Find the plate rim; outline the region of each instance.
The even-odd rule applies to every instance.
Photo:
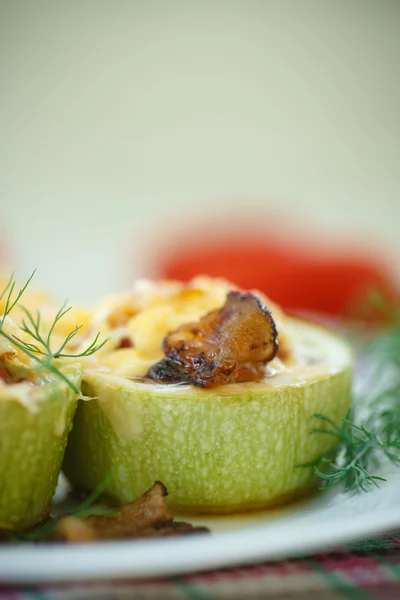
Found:
[[[281,520],[256,524],[238,529],[219,532],[213,535],[199,533],[187,537],[144,540],[130,540],[74,545],[47,544],[43,545],[4,545],[0,550],[0,584],[33,584],[78,581],[100,581],[106,579],[138,579],[180,575],[260,562],[297,558],[321,550],[327,551],[333,547],[387,532],[400,527],[400,506],[395,507],[346,515],[339,519],[316,521],[316,527],[310,527],[309,519],[293,515],[289,521]],[[290,524],[291,536],[285,536],[281,533]]]

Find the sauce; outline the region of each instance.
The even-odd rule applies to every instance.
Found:
[[[314,485],[305,490],[298,491],[293,494],[282,499],[280,504],[255,510],[232,512],[224,514],[206,514],[188,510],[183,511],[172,507],[175,519],[179,521],[187,521],[196,526],[206,526],[214,533],[235,529],[256,526],[261,526],[269,522],[301,512],[305,512],[318,498],[319,494]]]

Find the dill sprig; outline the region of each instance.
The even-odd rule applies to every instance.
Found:
[[[322,489],[328,489],[342,483],[346,491],[367,491],[386,479],[377,473],[386,464],[400,466],[400,307],[390,307],[375,293],[371,299],[375,306],[383,310],[390,323],[389,330],[378,336],[370,343],[365,355],[366,363],[363,367],[368,374],[359,390],[353,394],[353,407],[343,419],[339,425],[323,414],[313,415],[324,425],[313,430],[311,435],[330,435],[338,442],[333,450],[324,454],[313,463],[301,466],[312,467],[316,476],[320,478]]]
[[[19,291],[14,299],[13,298],[16,283],[14,279],[14,274],[12,274],[5,287],[0,294],[0,300],[1,302],[6,295],[6,301],[4,310],[2,315],[0,318],[0,330],[3,325],[6,318],[11,311],[16,306],[28,287],[36,272],[36,268],[30,276],[27,281],[24,285]]]
[[[343,483],[346,491],[366,491],[386,478],[371,473],[371,468],[378,468],[384,457],[394,464],[400,464],[400,438],[397,431],[394,436],[384,429],[374,426],[368,429],[365,425],[358,425],[350,419],[350,411],[347,416],[342,419],[341,425],[337,425],[334,421],[321,414],[313,415],[328,425],[328,429],[316,428],[310,433],[314,434],[318,433],[333,436],[337,441],[337,445],[331,452],[327,452],[311,465],[314,469],[314,473],[322,480],[322,488],[327,489]]]
[[[35,542],[44,541],[52,536],[56,529],[60,520],[66,516],[71,516],[82,519],[89,516],[96,515],[107,516],[111,516],[116,512],[103,504],[96,504],[105,490],[111,479],[110,474],[72,511],[61,515],[55,518],[51,518],[42,525],[31,531],[19,532],[10,532],[6,538],[10,541],[18,541]]]
[[[78,325],[69,333],[55,349],[52,348],[52,341],[55,328],[60,321],[71,309],[65,302],[57,312],[46,334],[41,334],[41,315],[38,310],[34,315],[24,306],[20,306],[26,317],[20,325],[20,329],[28,336],[29,342],[13,334],[11,335],[4,330],[4,322],[13,309],[20,301],[35,273],[34,270],[26,283],[15,295],[15,280],[12,274],[4,290],[0,294],[0,302],[5,298],[5,305],[3,313],[0,319],[0,334],[22,352],[34,361],[38,366],[32,370],[40,376],[41,372],[50,372],[65,382],[75,393],[79,393],[79,389],[58,367],[55,363],[55,359],[72,358],[80,358],[90,356],[103,347],[107,340],[98,343],[100,334],[98,333],[92,343],[85,349],[75,353],[65,351],[82,327]]]

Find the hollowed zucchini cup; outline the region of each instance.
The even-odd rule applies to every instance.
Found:
[[[320,422],[312,415],[322,413],[339,424],[350,405],[352,358],[347,344],[334,334],[317,325],[288,317],[287,328],[299,355],[298,364],[267,376],[262,382],[232,384],[209,390],[204,390],[185,385],[165,385],[119,377],[107,372],[87,371],[83,376],[83,393],[93,399],[79,402],[64,461],[64,470],[71,482],[82,489],[90,490],[107,481],[106,493],[118,502],[127,502],[139,496],[158,479],[168,487],[170,505],[189,512],[227,512],[254,509],[279,504],[303,494],[316,483],[312,481],[312,469],[297,466],[314,460],[336,443],[330,435],[309,434]]]
[[[55,378],[43,384],[18,383],[6,385],[3,381],[0,386],[0,529],[21,530],[33,527],[47,518],[49,514],[51,501],[55,491],[69,431],[70,431],[77,403],[78,394],[60,379]],[[69,366],[65,373],[76,386],[80,386],[80,374]]]

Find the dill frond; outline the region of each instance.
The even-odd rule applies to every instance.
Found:
[[[71,516],[79,518],[84,518],[88,516],[95,515],[109,516],[113,515],[115,511],[101,504],[96,504],[103,493],[111,479],[110,474],[71,512],[49,520],[41,526],[31,531],[25,532],[14,532],[9,534],[9,541],[18,541],[35,542],[44,541],[50,537],[54,532],[60,520],[66,516]]]
[[[75,393],[79,393],[79,388],[59,369],[54,360],[66,358],[80,358],[92,355],[104,346],[107,340],[98,343],[99,335],[98,333],[88,347],[76,353],[65,351],[82,326],[77,324],[54,350],[52,346],[53,335],[55,328],[60,321],[71,309],[65,302],[57,312],[45,335],[41,334],[41,316],[39,311],[33,315],[25,306],[19,305],[26,317],[22,322],[19,328],[26,334],[27,340],[15,335],[11,335],[4,330],[4,322],[13,309],[20,301],[35,273],[34,271],[26,282],[15,296],[15,280],[12,274],[4,289],[0,294],[0,301],[5,298],[4,312],[0,317],[0,335],[6,339],[15,347],[31,359],[37,365],[31,370],[39,376],[46,371],[52,373],[67,384]]]
[[[341,483],[346,491],[367,491],[386,479],[378,474],[385,462],[400,467],[400,307],[387,306],[383,299],[374,293],[372,299],[375,306],[383,310],[390,323],[390,328],[371,342],[366,352],[367,363],[366,367],[368,372],[361,387],[353,396],[352,408],[339,425],[322,414],[315,414],[315,418],[324,423],[325,427],[317,428],[312,431],[311,435],[331,435],[338,441],[335,448],[318,458],[314,463],[300,466],[312,467],[316,476],[321,480],[321,489],[329,489]]]

